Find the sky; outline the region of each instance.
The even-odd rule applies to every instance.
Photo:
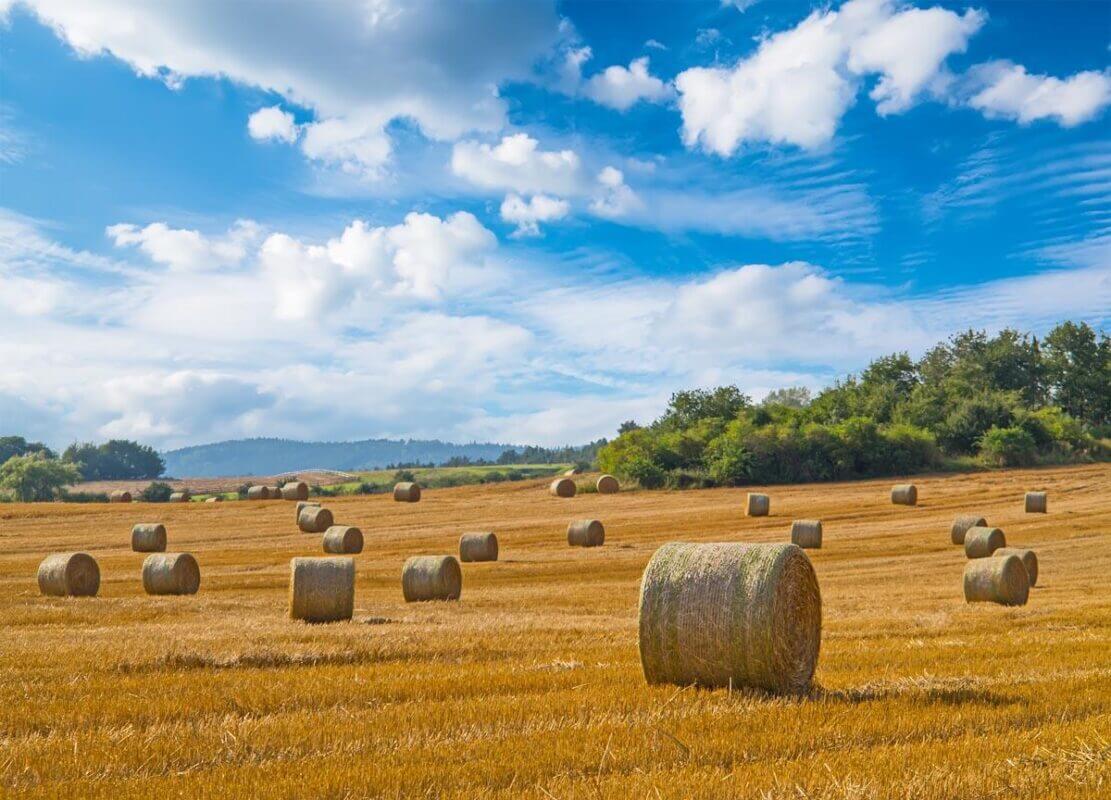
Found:
[[[621,421],[654,419],[677,389],[734,383],[758,400],[777,387],[803,385],[815,390],[889,352],[919,354],[957,330],[1012,327],[1038,334],[1067,318],[1105,327],[1111,315],[1111,3],[1101,2],[922,3],[864,0],[827,4],[746,0],[626,3],[535,0],[334,0],[328,3],[201,0],[0,0],[0,434],[21,434],[53,445],[123,436],[164,448],[255,436],[337,440],[401,437],[557,445],[613,435]]]

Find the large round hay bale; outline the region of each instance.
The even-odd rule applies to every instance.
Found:
[[[966,532],[973,527],[983,527],[987,524],[985,518],[977,515],[964,515],[956,517],[951,527],[951,543],[958,545],[964,545]]]
[[[770,511],[770,499],[767,494],[755,493],[747,493],[746,514],[749,516],[767,516]]]
[[[325,532],[323,538],[323,552],[334,554],[356,554],[362,552],[364,543],[363,535],[360,529],[354,526],[332,525]]]
[[[1036,586],[1038,575],[1038,560],[1035,552],[1030,549],[1011,547],[1003,547],[996,550],[991,556],[997,558],[1009,556],[1017,556],[1022,562],[1027,572],[1030,587]]]
[[[822,522],[818,520],[794,520],[791,526],[791,542],[803,549],[820,549],[822,545]]]
[[[549,490],[552,495],[557,497],[566,498],[574,497],[577,491],[577,487],[574,481],[568,477],[559,477],[550,484]]]
[[[966,556],[970,559],[988,558],[998,549],[1006,546],[1004,531],[998,528],[983,526],[975,526],[968,529],[965,534],[964,545]]]
[[[182,503],[191,501],[191,494],[188,490],[170,493],[169,502]]]
[[[309,493],[309,489],[308,484],[302,481],[294,481],[283,485],[281,489],[281,497],[286,500],[293,501],[304,501],[308,499]]]
[[[596,482],[596,489],[599,494],[609,494],[616,493],[620,490],[620,485],[617,479],[613,475],[604,474],[599,477]]]
[[[1043,491],[1038,492],[1027,492],[1025,495],[1025,513],[1047,513],[1047,493]]]
[[[268,487],[269,499],[274,500],[282,500],[282,491],[281,487],[277,486],[271,486],[273,487]]]
[[[132,502],[132,494],[126,490],[114,490],[109,495],[109,502],[114,503],[128,503]]]
[[[496,535],[492,532],[471,532],[462,534],[460,541],[460,561],[465,562],[475,562],[498,561],[499,545]]]
[[[671,542],[656,550],[642,577],[639,610],[639,648],[644,675],[649,684],[668,683],[717,687],[753,687],[780,692],[801,692],[809,687],[818,657],[821,632],[821,598],[816,576],[807,555],[794,544],[688,543]]]
[[[199,566],[193,555],[186,553],[155,553],[146,558],[142,567],[142,579],[144,590],[150,595],[183,595],[194,594],[198,591],[201,579]]]
[[[353,557],[329,557],[317,558],[299,557],[291,559],[291,569],[289,603],[289,613],[291,618],[314,623],[328,622],[351,619],[353,615],[355,580],[355,563]]]
[[[893,487],[891,491],[891,502],[894,504],[913,506],[917,504],[917,487],[913,484],[901,484]]]
[[[1027,602],[1030,586],[1028,573],[1020,558],[1014,554],[1001,558],[988,558],[971,561],[967,564],[963,579],[963,585],[966,602],[993,602],[1005,605],[1023,605]]]
[[[400,482],[395,485],[393,492],[393,497],[396,502],[418,502],[421,498],[421,489],[420,485],[414,482]]]
[[[60,553],[47,556],[39,565],[37,579],[40,591],[43,595],[58,596],[95,596],[99,590],[100,580],[100,572],[96,559],[85,553]]]
[[[303,509],[310,506],[318,507],[322,504],[318,501],[299,501],[296,506],[296,516],[298,517]]]
[[[131,547],[134,552],[164,552],[167,545],[167,534],[165,526],[160,523],[141,523],[133,526],[131,536]]]
[[[403,595],[406,602],[438,600],[458,600],[461,594],[462,574],[459,562],[452,556],[413,556],[404,563],[402,578]]]
[[[592,519],[586,519],[570,522],[567,531],[567,540],[569,546],[596,547],[604,544],[605,536],[604,527],[600,520]]]
[[[329,509],[319,506],[308,505],[301,510],[297,520],[299,529],[304,532],[311,533],[322,533],[334,524],[333,514]]]
[[[264,500],[269,499],[269,491],[268,487],[259,485],[249,486],[247,493],[247,499],[252,500]]]

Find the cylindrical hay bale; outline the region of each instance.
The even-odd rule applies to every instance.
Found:
[[[402,585],[405,602],[439,600],[458,600],[461,594],[462,574],[459,562],[452,556],[416,556],[408,559],[403,566]]]
[[[963,545],[965,540],[965,536],[968,530],[973,527],[983,527],[987,524],[985,518],[977,515],[963,515],[957,517],[954,521],[951,528],[951,540],[952,544]]]
[[[822,545],[822,524],[820,520],[797,520],[792,522],[791,533],[791,540],[793,544],[805,549],[820,549]]]
[[[340,554],[354,554],[361,553],[363,549],[363,534],[359,528],[351,526],[333,525],[325,531],[323,539],[323,549],[325,553]]]
[[[351,619],[353,615],[355,580],[355,563],[353,558],[339,557],[310,558],[299,557],[291,559],[291,570],[289,604],[289,617],[314,623],[329,622]]]
[[[1030,585],[1027,571],[1019,557],[1014,554],[1001,558],[990,558],[971,561],[967,564],[964,574],[963,583],[966,602],[993,602],[1005,605],[1024,605],[1028,599]]]
[[[807,555],[794,544],[688,543],[669,542],[656,551],[642,577],[639,610],[639,648],[645,679],[651,684],[668,683],[714,687],[754,687],[779,692],[803,692],[809,687],[817,663],[821,632],[821,602],[818,581]]]
[[[165,526],[159,523],[144,523],[134,525],[131,534],[131,547],[134,552],[164,552],[167,545],[167,534]]]
[[[891,503],[912,506],[917,505],[917,489],[915,485],[911,484],[901,484],[893,487],[891,491]]]
[[[99,590],[100,580],[100,572],[96,560],[88,554],[79,552],[54,554],[46,557],[40,564],[37,575],[38,585],[42,594],[52,596],[95,596]]]
[[[308,505],[302,509],[298,516],[298,526],[301,531],[309,533],[321,533],[333,526],[334,522],[333,514],[329,509],[319,506]]]
[[[564,472],[563,475],[568,476],[572,476],[576,475],[581,474],[582,470],[577,467],[572,467]]]
[[[186,553],[156,553],[147,557],[143,563],[142,572],[143,587],[147,594],[156,595],[187,595],[194,594],[198,591],[201,579],[199,566],[193,555]]]
[[[617,493],[621,489],[618,481],[613,475],[604,474],[597,479],[596,486],[597,493],[604,494]]]
[[[319,501],[301,501],[297,503],[296,510],[296,514],[298,518],[303,509],[310,506],[314,507],[318,507],[321,505]]]
[[[300,481],[295,481],[284,485],[281,489],[281,497],[286,500],[295,501],[307,501],[309,494],[309,488],[306,482]]]
[[[224,497],[218,495],[211,497],[207,498],[204,502],[209,503],[216,503],[224,501]]]
[[[997,558],[1013,555],[1019,557],[1027,571],[1030,587],[1036,586],[1038,575],[1038,560],[1036,554],[1033,550],[1023,548],[1007,547],[1003,547],[995,551],[992,555]]]
[[[418,502],[421,498],[421,487],[416,482],[402,482],[396,484],[393,491],[394,500],[400,502]]]
[[[252,500],[264,500],[269,499],[269,489],[265,486],[256,485],[248,487],[247,499]]]
[[[1027,492],[1025,495],[1025,513],[1047,513],[1047,493],[1043,491],[1041,492]]]
[[[498,540],[495,534],[491,532],[474,532],[463,534],[460,539],[460,561],[465,562],[474,562],[497,561],[499,550]]]
[[[566,498],[574,497],[577,491],[577,487],[574,481],[568,477],[562,477],[553,481],[550,485],[549,490],[552,495],[557,497]]]
[[[593,547],[604,545],[605,534],[604,527],[600,520],[592,519],[585,519],[570,523],[567,530],[567,541],[570,546]]]
[[[109,502],[116,503],[128,503],[132,502],[132,497],[131,493],[125,490],[115,490],[109,494]]]
[[[188,491],[182,491],[180,492],[172,492],[169,498],[169,502],[176,502],[181,503],[190,501],[191,496]]]
[[[282,491],[280,487],[276,486],[271,486],[273,487],[268,487],[269,499],[276,500],[282,499]]]
[[[965,534],[964,545],[966,556],[970,559],[988,558],[998,549],[1006,546],[1004,531],[998,528],[982,526],[975,526],[968,529]]]
[[[746,512],[748,516],[767,516],[770,511],[770,499],[767,494],[753,493],[747,494],[747,505]]]

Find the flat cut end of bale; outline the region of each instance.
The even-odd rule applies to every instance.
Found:
[[[352,557],[330,557],[316,558],[298,557],[291,560],[289,610],[290,618],[312,623],[319,623],[349,620],[353,617],[355,577],[355,563]]]
[[[998,558],[1009,556],[1016,556],[1022,561],[1023,565],[1027,572],[1030,586],[1032,588],[1036,586],[1038,577],[1039,569],[1038,561],[1036,553],[1031,549],[1012,547],[1003,547],[996,550],[991,557]]]
[[[970,528],[965,532],[964,545],[966,556],[970,559],[977,559],[990,557],[996,550],[1006,546],[1005,536],[1003,531],[999,528],[983,526],[975,526]]]
[[[323,539],[323,552],[334,554],[357,554],[362,552],[364,544],[363,534],[359,528],[353,526],[333,525],[325,531]]]
[[[309,533],[323,533],[334,524],[333,514],[329,509],[319,506],[308,505],[302,509],[298,515],[298,526],[301,531]]]
[[[918,493],[915,484],[901,484],[893,487],[891,491],[891,502],[895,504],[913,506],[917,505]]]
[[[770,499],[768,495],[760,493],[747,493],[746,512],[747,516],[767,516],[770,512]]]
[[[435,600],[454,601],[461,597],[462,575],[460,564],[453,556],[415,556],[408,559],[403,566],[402,583],[403,595],[406,602],[431,601]]]
[[[281,498],[290,501],[307,501],[309,494],[309,488],[306,482],[300,481],[296,481],[282,486],[281,491]]]
[[[170,494],[169,502],[182,503],[189,502],[191,499],[191,494],[187,491],[182,491],[180,492],[174,492]]]
[[[147,557],[142,566],[142,583],[147,594],[156,595],[193,595],[199,590],[201,576],[198,563],[193,555],[186,553],[156,553]]]
[[[479,562],[498,561],[499,545],[497,537],[493,532],[472,532],[463,534],[460,539],[460,560],[465,563],[470,562]]]
[[[594,547],[603,546],[605,539],[605,531],[602,522],[596,519],[586,519],[570,522],[567,531],[567,541],[570,546],[587,547]]]
[[[620,490],[620,485],[617,479],[613,475],[604,474],[597,479],[596,484],[596,489],[599,494],[609,494],[616,493]]]
[[[977,515],[963,515],[956,518],[951,527],[951,543],[957,545],[963,545],[965,540],[965,536],[968,530],[973,527],[985,527],[987,524],[985,518]]]
[[[56,596],[93,597],[98,593],[100,582],[100,572],[96,560],[87,553],[60,553],[47,556],[39,565],[37,579],[40,591],[43,595]]]
[[[557,497],[564,498],[574,497],[577,491],[577,487],[574,481],[568,477],[561,477],[552,482],[549,488],[550,494]]]
[[[822,522],[818,520],[796,520],[792,522],[791,533],[791,542],[803,549],[820,549],[822,545]]]
[[[141,523],[133,526],[131,536],[131,547],[134,552],[164,552],[167,545],[167,532],[165,526],[160,523]]]
[[[963,585],[966,602],[991,602],[1011,606],[1025,605],[1028,599],[1030,585],[1027,571],[1019,557],[1014,554],[1000,558],[988,558],[971,561],[967,564],[963,579]]]
[[[421,489],[420,485],[414,482],[400,482],[395,485],[393,492],[393,497],[396,502],[418,502],[421,498]]]
[[[1027,492],[1025,495],[1025,513],[1047,513],[1047,493],[1043,491],[1041,492]]]
[[[269,487],[256,485],[248,487],[247,495],[247,499],[252,500],[265,500],[270,498],[270,492],[268,488]]]

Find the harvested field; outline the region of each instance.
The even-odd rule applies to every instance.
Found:
[[[336,520],[362,528],[353,622],[310,626],[287,619],[290,558],[319,555],[320,539],[297,531],[290,504],[263,502],[175,505],[41,504],[0,507],[0,796],[55,798],[241,797],[654,798],[849,800],[1098,797],[1111,792],[1111,464],[914,478],[921,502],[912,507],[891,504],[891,480],[776,487],[770,517],[745,517],[745,494],[769,488],[550,496],[546,480],[428,491],[417,504],[395,503],[389,495],[329,498]],[[823,622],[815,691],[803,699],[645,684],[636,646],[640,573],[657,547],[669,540],[783,542],[799,517],[823,520],[823,549],[807,551],[820,582]],[[953,519],[974,512],[1006,531],[1008,545],[1037,550],[1041,574],[1024,607],[964,603],[965,553],[950,542]],[[463,564],[464,591],[459,602],[404,603],[399,578],[406,557],[456,552],[461,532],[493,530],[500,543],[499,562]],[[198,595],[147,597],[139,577],[144,556],[129,550],[132,524],[158,518],[171,532],[173,550],[195,554],[204,578]],[[100,595],[94,599],[41,597],[34,576],[46,553],[86,551],[101,565]],[[568,548],[567,523],[592,516],[605,520],[606,542],[602,548]],[[1023,493],[1032,484],[1051,492],[1050,514],[1025,514]]]

